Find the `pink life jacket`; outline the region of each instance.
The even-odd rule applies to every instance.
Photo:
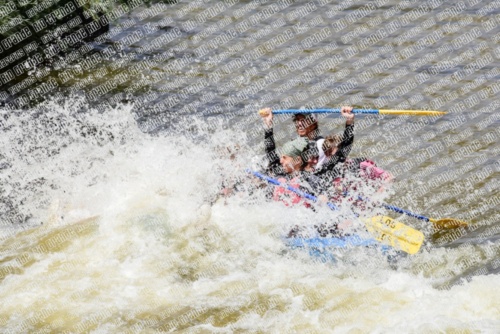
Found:
[[[370,160],[365,160],[360,163],[360,176],[367,179],[374,180],[380,179],[382,180],[386,180],[390,178],[390,174],[382,169],[376,166],[375,162],[374,162]]]
[[[309,208],[311,205],[305,201],[302,197],[292,191],[282,187],[278,186],[274,188],[273,195],[273,200],[283,202],[287,206],[299,204],[301,202],[303,202],[305,206]],[[295,189],[299,189],[299,182],[298,178],[293,178],[288,184],[285,178],[278,178],[279,183],[287,184]]]
[[[381,185],[376,181],[386,181],[390,179],[391,175],[386,171],[376,166],[375,162],[367,159],[359,162],[354,159],[347,159],[345,163],[351,165],[345,168],[353,170],[357,170],[361,179],[365,181],[378,187]],[[334,187],[337,189],[337,194],[331,199],[334,201],[341,201],[343,197],[343,193],[352,191],[356,191],[358,183],[353,181],[349,182],[345,182],[341,177],[337,177],[333,182]],[[354,166],[354,164],[358,163],[360,164],[358,166]]]

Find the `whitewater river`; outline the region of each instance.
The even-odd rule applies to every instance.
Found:
[[[134,8],[110,24],[111,29],[123,26],[119,32],[91,43],[96,53],[119,44],[120,53],[104,55],[101,61],[80,66],[86,70],[74,75],[78,59],[67,59],[57,71],[66,71],[72,78],[59,83],[61,95],[36,107],[0,111],[0,211],[0,333],[499,333],[500,325],[499,121],[498,117],[500,12],[497,1],[326,1],[207,1],[182,1],[171,5]],[[321,206],[315,211],[266,200],[265,193],[244,169],[262,169],[264,162],[263,127],[256,110],[268,105],[275,109],[310,107],[339,107],[345,103],[359,108],[447,110],[448,114],[438,117],[396,116],[357,116],[353,157],[367,156],[396,177],[387,192],[370,196],[433,218],[453,217],[470,223],[467,228],[436,230],[431,223],[374,207],[366,215],[386,214],[424,233],[426,242],[414,256],[367,247],[333,251],[335,260],[310,256],[309,251],[287,247],[283,239],[292,226],[335,221],[340,215]],[[318,122],[323,135],[342,132],[344,122],[338,115],[321,115]],[[279,146],[296,135],[289,117],[277,117],[275,131]],[[244,190],[225,199],[220,195],[221,183],[241,179]],[[350,231],[364,233],[361,222],[354,219]],[[347,200],[341,207],[344,216],[350,212]],[[118,83],[101,95],[110,82]]]

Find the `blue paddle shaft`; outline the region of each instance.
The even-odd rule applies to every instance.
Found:
[[[302,197],[314,201],[312,202],[317,202],[318,198],[310,194],[304,192],[298,189],[291,187],[290,185],[281,183],[277,180],[260,173],[255,171],[252,171],[248,169],[247,172],[251,173],[261,179],[266,181],[270,183],[284,188],[288,190],[293,192]],[[340,210],[332,203],[328,202],[327,204],[330,209],[335,210]]]
[[[420,220],[423,220],[427,222],[431,220],[429,218],[422,215],[416,214],[404,209],[399,208],[395,206],[384,203],[381,205],[387,209],[410,216],[416,218]],[[361,196],[358,196],[358,199],[367,202],[371,200],[369,198],[365,198]],[[349,193],[345,192],[344,195],[349,195]]]
[[[340,113],[340,109],[336,108],[338,109],[302,109],[304,110],[298,109],[277,110],[273,110],[272,114],[297,114],[318,113]],[[353,109],[352,112],[356,114],[379,114],[379,110],[377,109]]]
[[[388,209],[396,212],[405,214],[412,217],[416,218],[420,220],[423,220],[427,222],[430,220],[429,218],[418,214],[413,213],[407,210],[402,209],[392,205],[386,204],[382,204],[384,207]]]

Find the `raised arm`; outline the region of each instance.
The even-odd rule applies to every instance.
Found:
[[[351,151],[354,140],[354,124],[347,125],[347,123],[343,134],[342,140],[337,151],[335,155],[339,156],[339,161],[342,162],[346,159],[350,152]]]
[[[352,112],[352,107],[342,107],[341,112],[342,116],[346,118],[346,124],[342,138],[341,142],[338,146],[338,148],[334,155],[329,158],[323,165],[322,168],[315,173],[317,175],[321,175],[333,170],[336,165],[341,162],[344,162],[351,150],[354,139],[354,115]]]
[[[259,111],[264,121],[264,128],[265,130],[264,141],[266,156],[269,162],[267,170],[275,174],[283,174],[282,167],[280,163],[280,159],[276,151],[276,147],[274,139],[273,128],[273,116],[271,108],[266,108]]]

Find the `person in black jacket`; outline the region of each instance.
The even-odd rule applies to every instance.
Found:
[[[265,115],[261,113],[264,123],[265,131],[264,136],[265,150],[268,162],[268,165],[266,171],[274,177],[285,176],[299,172],[302,168],[303,162],[300,157],[300,155],[307,145],[297,144],[293,144],[285,145],[282,151],[283,154],[280,157],[276,151],[276,146],[274,138],[273,125],[273,115],[270,108],[264,109],[262,110],[269,111]]]

